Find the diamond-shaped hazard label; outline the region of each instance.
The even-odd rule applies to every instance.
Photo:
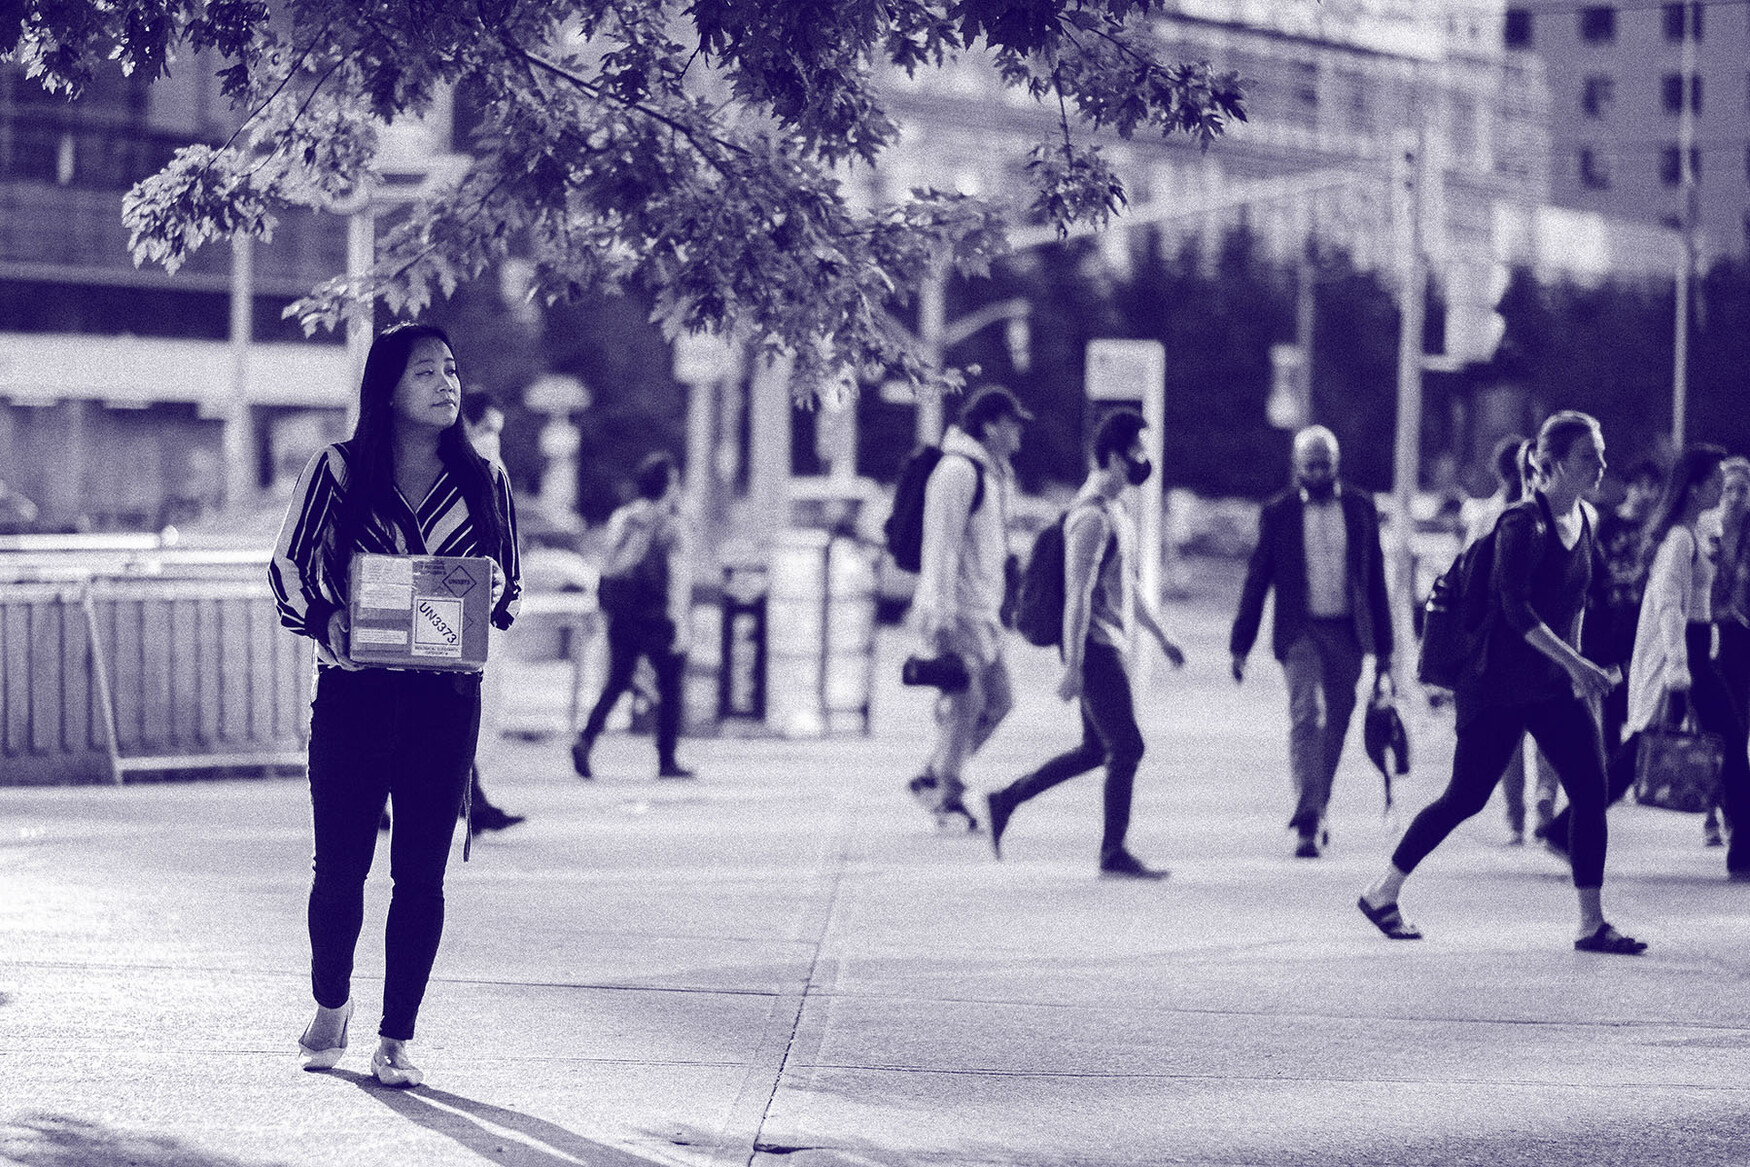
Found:
[[[443,581],[450,593],[455,596],[465,596],[475,585],[473,578],[464,570],[458,567],[445,577]]]

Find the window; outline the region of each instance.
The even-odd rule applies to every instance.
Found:
[[[1663,6],[1663,20],[1666,39],[1670,41],[1682,41],[1687,34],[1697,41],[1703,40],[1703,4],[1693,0],[1686,4],[1667,4]]]
[[[1680,161],[1680,148],[1674,144],[1661,148],[1659,167],[1660,178],[1663,185],[1671,187],[1681,186],[1683,180]],[[1692,147],[1690,151],[1690,166],[1692,179],[1699,180],[1701,173],[1701,152],[1699,147]]]
[[[1595,118],[1603,117],[1614,100],[1614,81],[1610,76],[1596,75],[1585,79],[1582,97],[1582,107],[1587,116]]]
[[[1684,75],[1673,73],[1666,73],[1661,80],[1662,105],[1665,112],[1669,114],[1680,113],[1683,109],[1685,97]],[[1699,114],[1702,108],[1702,79],[1700,75],[1691,74],[1688,79],[1688,98],[1692,113]]]
[[[1532,17],[1528,10],[1520,8],[1508,8],[1505,13],[1504,34],[1504,44],[1510,48],[1531,48],[1533,40]]]
[[[1609,43],[1614,41],[1616,33],[1616,9],[1612,6],[1600,5],[1583,8],[1580,13],[1580,33],[1583,40],[1590,43]]]
[[[1611,185],[1607,155],[1591,147],[1584,147],[1579,150],[1579,175],[1581,183],[1586,189],[1597,190],[1608,189]]]

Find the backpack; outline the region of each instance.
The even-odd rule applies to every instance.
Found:
[[[1492,584],[1497,534],[1500,521],[1495,526],[1464,549],[1444,573],[1436,579],[1425,604],[1422,632],[1418,648],[1417,679],[1422,684],[1453,690],[1464,676],[1480,673],[1486,661],[1486,640],[1490,618],[1497,611]],[[1540,502],[1536,528],[1541,535],[1547,528]]]
[[[1042,647],[1060,646],[1066,601],[1065,528],[1070,511],[1066,510],[1036,536],[1026,566],[1021,575],[1012,626],[1028,643]],[[1103,568],[1110,551],[1110,543],[1101,558],[1099,570]]]
[[[895,492],[893,508],[883,527],[887,547],[898,568],[914,573],[921,570],[925,499],[928,480],[945,453],[939,445],[925,445],[913,452],[903,466]],[[971,509],[975,513],[984,501],[984,466],[971,456],[960,455],[973,465],[976,473],[976,485]]]

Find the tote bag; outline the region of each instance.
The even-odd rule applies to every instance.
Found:
[[[1692,709],[1676,725],[1672,725],[1669,695],[1662,701],[1660,716],[1640,735],[1637,749],[1634,790],[1637,803],[1691,814],[1705,812],[1717,797],[1724,755],[1724,741],[1719,735],[1698,730]]]

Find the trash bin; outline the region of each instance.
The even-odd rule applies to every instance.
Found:
[[[873,685],[877,550],[853,538],[835,537],[829,542],[826,557],[826,601],[823,700],[826,733],[851,732],[868,735],[871,727],[871,696]]]
[[[739,721],[763,722],[766,716],[767,626],[767,568],[755,565],[725,566],[720,606],[717,716],[720,723]]]

